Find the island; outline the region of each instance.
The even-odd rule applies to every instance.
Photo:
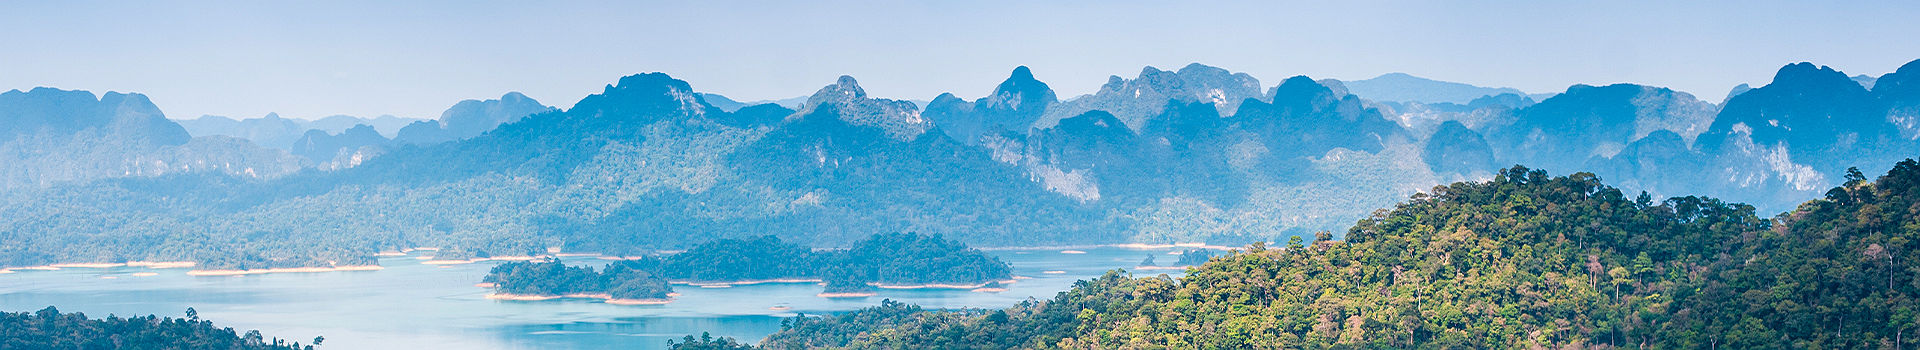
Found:
[[[605,299],[610,303],[656,303],[670,300],[672,283],[711,288],[763,283],[823,283],[822,297],[864,297],[874,295],[874,288],[895,289],[933,288],[998,290],[1002,283],[1013,283],[1010,265],[983,252],[937,235],[909,233],[877,234],[841,250],[816,250],[769,236],[740,239],[717,239],[678,253],[611,262],[601,272],[586,266],[568,266],[556,259],[505,263],[493,268],[480,285],[497,290],[490,298],[504,300],[545,300],[567,298]]]
[[[1211,251],[1203,249],[1190,249],[1182,252],[1177,262],[1177,266],[1199,266],[1204,264],[1214,255]]]
[[[483,280],[482,285],[494,288],[496,293],[489,295],[488,299],[507,300],[545,300],[565,298],[600,299],[609,304],[657,304],[669,302],[673,292],[667,281],[648,271],[635,268],[630,262],[619,262],[611,264],[598,272],[593,267],[569,266],[557,259],[548,259],[544,261],[514,261],[495,266]]]

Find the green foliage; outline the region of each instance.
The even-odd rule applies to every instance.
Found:
[[[660,272],[664,277],[675,280],[698,282],[720,282],[796,278],[816,278],[820,276],[818,271],[822,257],[807,247],[782,241],[773,235],[747,239],[720,239],[701,244],[687,251],[662,257],[647,257],[635,263],[643,268]]]
[[[755,348],[751,345],[740,343],[734,339],[729,337],[714,338],[708,333],[704,333],[698,338],[688,335],[678,342],[669,339],[669,349],[676,350],[750,350]]]
[[[617,298],[665,298],[670,291],[667,280],[683,282],[732,282],[783,279],[822,279],[827,282],[827,291],[837,293],[867,291],[870,283],[905,284],[925,284],[938,283],[971,284],[1011,279],[1011,267],[990,255],[936,235],[901,233],[876,235],[857,243],[852,249],[820,252],[770,236],[748,239],[717,239],[680,253],[611,263],[600,273],[591,268],[568,266],[556,260],[547,262],[511,262],[494,267],[482,282],[494,283],[500,292],[515,294],[557,295],[607,292]]]
[[[829,318],[798,319],[763,343],[770,347],[937,348],[1274,348],[1380,347],[1495,348],[1752,348],[1805,347],[1818,348],[1913,347],[1920,279],[1912,242],[1920,232],[1920,163],[1908,160],[1870,184],[1862,180],[1836,190],[1848,201],[1815,200],[1773,220],[1758,219],[1748,206],[1695,197],[1677,197],[1659,203],[1630,199],[1585,172],[1559,178],[1519,167],[1502,171],[1492,181],[1445,185],[1355,224],[1344,239],[1278,249],[1252,249],[1213,259],[1183,278],[1128,278],[1115,273],[1082,283],[1048,301],[1031,301],[1003,311],[927,311],[888,305]]]
[[[661,257],[649,257],[633,262],[637,268],[653,270],[672,280],[698,282],[731,282],[756,280],[821,278],[845,288],[853,288],[853,284],[879,283],[902,284],[947,283],[978,283],[1011,278],[1011,268],[1005,263],[985,253],[935,235],[898,233],[875,235],[855,243],[853,249],[817,252],[803,246],[783,242],[776,237],[767,236],[751,239],[721,239],[702,244],[688,251]]]
[[[310,350],[314,348],[276,338],[264,340],[258,331],[251,331],[239,336],[233,329],[218,327],[211,322],[192,317],[181,319],[148,315],[128,318],[112,316],[102,319],[90,319],[81,313],[62,313],[51,306],[36,312],[0,312],[0,349],[213,349]],[[321,338],[315,338],[316,346]]]
[[[825,260],[829,264],[822,267],[826,275],[849,274],[852,279],[894,284],[959,283],[981,283],[1012,278],[1011,267],[993,256],[938,235],[923,235],[912,233],[877,234],[857,243],[849,250],[833,252]]]
[[[544,295],[591,294],[604,293],[619,299],[666,299],[672,291],[666,280],[658,277],[652,273],[635,267],[631,263],[619,262],[610,265],[602,272],[597,272],[591,267],[568,266],[557,260],[543,262],[510,262],[495,266],[482,281],[486,283],[493,283],[498,291],[511,294]]]

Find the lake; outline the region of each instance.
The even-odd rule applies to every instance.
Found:
[[[960,290],[880,290],[875,298],[829,299],[815,296],[823,287],[811,283],[750,285],[725,288],[673,287],[681,295],[667,305],[611,305],[589,300],[503,301],[484,299],[491,290],[474,286],[496,262],[455,265],[421,265],[420,254],[381,258],[383,270],[220,276],[187,276],[188,269],[106,268],[69,268],[52,271],[25,270],[0,275],[0,310],[18,312],[54,306],[65,312],[85,312],[89,317],[155,315],[179,317],[192,306],[202,318],[236,330],[257,329],[268,335],[309,343],[314,336],[325,336],[324,349],[404,349],[437,348],[497,349],[664,349],[668,340],[707,332],[753,342],[779,330],[783,319],[799,315],[835,314],[878,304],[886,298],[931,308],[1004,308],[1029,298],[1047,299],[1082,279],[1096,277],[1113,268],[1132,268],[1150,254],[1163,265],[1177,261],[1176,248],[1150,249],[1076,248],[1077,255],[1053,249],[989,250],[1013,266],[1016,276],[1025,277],[998,294]],[[1180,270],[1136,271],[1136,276],[1185,274]],[[572,264],[605,265],[605,261],[592,258],[567,258]]]

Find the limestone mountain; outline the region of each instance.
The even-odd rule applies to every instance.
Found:
[[[24,92],[17,90],[0,93],[0,189],[31,189],[120,177],[210,172],[247,177],[273,177],[298,169],[299,163],[294,159],[270,156],[250,144],[220,139],[192,138],[185,129],[170,120],[144,95],[110,92],[98,97],[87,91],[72,91],[49,88],[37,88]]]
[[[891,137],[900,140],[913,140],[933,127],[933,123],[922,117],[917,105],[909,101],[869,98],[866,93],[852,76],[840,76],[835,83],[822,88],[808,98],[805,104],[795,113],[796,117],[816,114],[818,112],[827,111],[850,124],[878,128],[885,131]]]
[[[1694,142],[1694,148],[1719,160],[1709,175],[1748,188],[1776,188],[1809,193],[1836,183],[1841,171],[1849,167],[1873,164],[1890,164],[1893,159],[1910,155],[1914,142],[1903,137],[1890,116],[1884,101],[1901,98],[1897,81],[1883,94],[1875,95],[1837,70],[1808,63],[1797,63],[1781,68],[1771,83],[1730,99],[1715,119],[1711,127]]]
[[[1175,71],[1165,71],[1146,66],[1135,79],[1129,79],[1113,76],[1093,94],[1067,100],[1050,110],[1034,124],[1035,129],[1050,127],[1059,120],[1095,110],[1106,111],[1136,130],[1145,125],[1145,119],[1158,114],[1173,102],[1212,104],[1220,115],[1232,115],[1244,100],[1261,98],[1262,88],[1258,80],[1244,73],[1233,73],[1223,69],[1194,63]]]
[[[990,95],[970,102],[959,98],[950,93],[943,94],[928,103],[926,110],[923,114],[949,136],[964,143],[977,145],[980,137],[1008,133],[1025,133],[1051,107],[1058,102],[1053,90],[1046,84],[1035,79],[1028,67],[1022,66],[1016,68],[1008,78],[996,87]]]
[[[1458,121],[1448,121],[1441,124],[1433,134],[1429,136],[1423,149],[1423,159],[1436,172],[1466,174],[1476,172],[1483,172],[1496,168],[1500,165],[1495,159],[1492,149],[1487,143],[1482,135],[1468,128]]]
[[[316,129],[307,131],[292,147],[292,153],[306,158],[314,163],[323,164],[322,168],[349,167],[355,165],[367,158],[366,152],[377,152],[376,148],[384,146],[392,141],[380,135],[372,126],[362,124],[338,133],[331,133]]]
[[[1523,91],[1511,88],[1490,88],[1461,83],[1441,81],[1423,78],[1404,73],[1390,73],[1368,79],[1348,81],[1342,81],[1347,91],[1363,98],[1381,101],[1404,102],[1467,104],[1476,98],[1504,94],[1527,95]]]
[[[491,130],[502,124],[514,122],[530,115],[555,111],[555,108],[546,106],[518,92],[509,92],[498,99],[482,100],[463,100],[445,110],[437,120],[413,122],[400,129],[393,138],[394,141],[409,144],[430,144],[474,137]]]
[[[1668,89],[1630,84],[1616,84],[1605,86],[1574,85],[1564,93],[1519,110],[1511,124],[1489,129],[1487,135],[1502,161],[1554,169],[1580,169],[1590,157],[1611,158],[1631,143],[1657,130],[1669,130],[1687,139],[1703,131],[1713,117],[1716,107],[1685,93]]]

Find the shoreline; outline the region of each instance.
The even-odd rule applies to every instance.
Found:
[[[357,265],[355,266],[310,267],[275,268],[259,269],[237,269],[191,270],[185,274],[192,276],[233,276],[278,273],[305,273],[347,271],[372,271],[385,269],[377,265]]]
[[[792,278],[774,279],[731,281],[707,281],[673,280],[668,283],[672,285],[685,285],[706,288],[725,288],[736,286],[764,284],[813,283],[823,283],[824,279]]]
[[[903,285],[898,285],[878,283],[868,283],[868,285],[876,288],[901,290],[918,289],[966,289],[968,290],[981,289],[994,283],[1008,284],[1017,282],[1017,279],[1009,279],[1005,280],[989,281],[974,284],[950,284],[938,283]]]
[[[679,293],[669,293],[667,298],[654,298],[632,299],[614,298],[608,293],[581,293],[558,295],[528,294],[494,293],[488,293],[485,298],[491,300],[516,301],[544,301],[562,299],[589,299],[598,300],[603,303],[615,305],[663,305],[671,303]]]
[[[870,292],[840,293],[827,293],[824,292],[816,294],[817,297],[828,298],[862,298],[876,296],[878,293]]]
[[[528,261],[552,258],[549,256],[497,256],[499,257],[473,258],[461,260],[445,260],[434,258],[430,258],[420,263],[427,265],[452,265],[469,264],[490,261]]]
[[[130,261],[122,263],[57,263],[35,266],[9,267],[0,267],[0,273],[11,273],[20,270],[53,271],[72,268],[84,268],[101,269],[125,267],[132,267],[156,269],[189,268],[195,266],[196,262],[186,261]]]
[[[1169,270],[1184,270],[1195,266],[1137,266],[1131,269],[1133,270],[1142,271]]]

